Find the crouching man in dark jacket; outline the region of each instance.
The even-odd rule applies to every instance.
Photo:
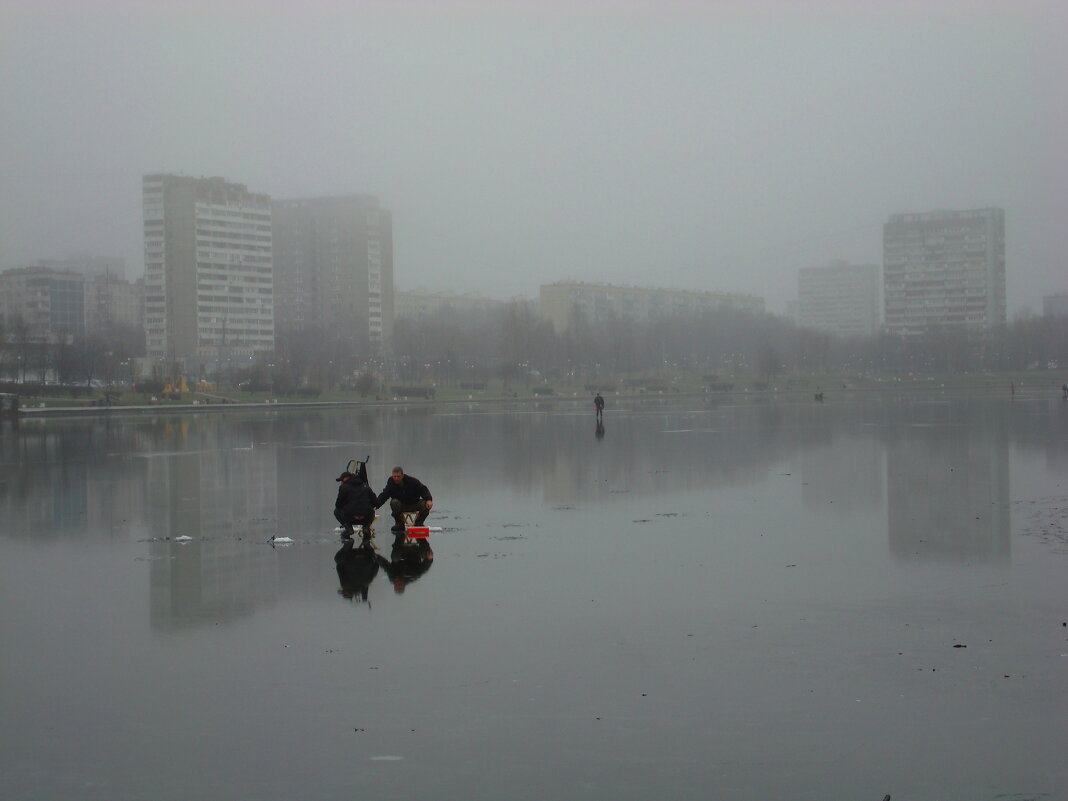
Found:
[[[368,538],[371,533],[370,526],[374,519],[377,502],[372,489],[358,476],[346,471],[335,480],[340,482],[334,511],[334,515],[343,528],[345,537],[351,537],[354,532],[353,525],[361,525],[363,537]]]
[[[404,513],[417,513],[413,525],[422,526],[434,504],[429,489],[415,477],[405,474],[402,467],[398,466],[393,468],[391,476],[382,492],[378,496],[375,503],[376,507],[381,507],[386,500],[390,500],[390,508],[394,521],[392,531],[395,535],[405,533]]]

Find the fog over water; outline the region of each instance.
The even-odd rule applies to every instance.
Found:
[[[610,400],[600,430],[586,404],[438,405],[21,420],[0,428],[0,775],[10,799],[556,798],[601,799],[938,798],[1021,799],[1065,797],[1065,581],[1068,552],[1068,408],[1059,397],[969,398],[930,392],[830,398],[828,402]],[[432,561],[406,567],[379,521],[377,569],[352,563],[333,528],[334,478],[348,459],[368,456],[375,490],[398,461],[434,493]]]
[[[396,283],[402,289],[480,291],[491,296],[535,295],[540,283],[566,279],[756,294],[778,312],[796,295],[796,269],[842,259],[863,264],[880,263],[882,226],[889,214],[992,207],[1006,209],[1009,310],[1041,310],[1041,296],[1065,289],[1062,229],[1068,210],[1063,142],[1068,126],[1064,47],[1068,6],[1044,0],[1009,2],[778,2],[423,3],[107,2],[0,0],[0,269],[84,251],[124,256],[134,277],[143,269],[140,178],[157,171],[223,176],[278,198],[373,193],[394,213]]]

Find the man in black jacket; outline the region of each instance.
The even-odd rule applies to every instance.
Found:
[[[371,536],[370,526],[374,519],[375,508],[379,505],[372,490],[360,477],[345,470],[336,480],[340,483],[334,511],[335,518],[344,527],[344,537],[350,537],[354,534],[353,524],[361,525],[364,538]]]
[[[390,508],[394,521],[392,532],[399,535],[405,532],[403,513],[413,512],[417,514],[413,525],[422,526],[434,504],[429,489],[415,477],[405,474],[402,467],[397,466],[392,469],[391,477],[383,490],[376,499],[375,506],[380,508],[388,498],[390,502]]]

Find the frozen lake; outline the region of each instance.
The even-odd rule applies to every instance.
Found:
[[[587,406],[417,407],[42,420],[4,423],[0,431],[0,792],[4,799],[457,799],[684,799],[856,801],[1068,799],[1068,403],[1055,399],[872,396],[822,403],[617,402],[610,398],[602,433]],[[398,462],[434,492],[432,568],[405,585],[381,568],[362,592],[343,592],[335,562],[334,480],[348,459],[368,456],[376,492]],[[381,556],[390,560],[388,518],[377,525]],[[290,547],[267,545],[271,535],[293,537]]]

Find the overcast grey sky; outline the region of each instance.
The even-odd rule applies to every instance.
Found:
[[[279,198],[355,193],[377,194],[394,215],[396,285],[534,297],[539,283],[569,279],[757,294],[775,311],[796,296],[796,269],[837,259],[880,264],[882,225],[890,213],[997,206],[1007,210],[1009,312],[1025,305],[1040,311],[1042,294],[1068,290],[1068,157],[1068,3],[1033,0],[894,2],[497,2],[95,2],[91,0],[0,1],[0,268],[80,251],[125,256],[133,274],[142,272],[140,178],[150,171],[219,175]]]

